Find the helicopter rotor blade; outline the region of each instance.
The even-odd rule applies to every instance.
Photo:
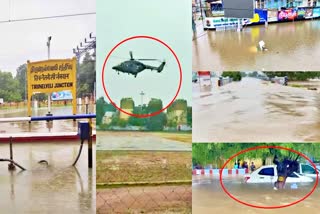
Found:
[[[146,61],[160,61],[162,60],[156,59],[137,59],[135,60]]]

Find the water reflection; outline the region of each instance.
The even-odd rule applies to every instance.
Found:
[[[1,133],[10,133],[33,132],[43,133],[52,132],[77,132],[77,127],[79,122],[71,120],[56,120],[51,122],[43,121],[35,121],[30,123],[28,122],[19,122],[1,123],[0,129]],[[21,117],[27,117],[27,109],[16,109],[0,109],[0,118]],[[72,115],[72,107],[57,107],[52,109],[51,113],[54,115]],[[32,116],[44,116],[47,112],[47,108],[41,108],[33,111]],[[77,114],[85,114],[85,106],[78,106]],[[95,106],[91,105],[89,109],[89,113],[95,113]],[[93,121],[93,127],[95,130],[95,121]],[[88,119],[80,119],[85,121]]]
[[[318,199],[320,196],[320,190],[318,186],[311,196],[302,202],[290,207],[282,209],[265,210],[261,209],[256,209],[241,204],[233,200],[225,193],[221,187],[218,176],[193,176],[192,192],[193,202],[192,206],[193,208],[193,213],[215,213],[222,212],[227,214],[232,213],[242,214],[249,213],[278,213],[282,214],[289,213],[308,213],[317,212],[318,208]],[[289,184],[286,185],[286,189],[279,191],[273,190],[272,184],[245,184],[243,181],[243,177],[239,176],[231,176],[224,179],[224,184],[227,190],[235,197],[245,202],[261,206],[274,206],[285,205],[298,200],[305,196],[313,187],[314,183],[306,184],[298,183],[298,189],[291,189]]]
[[[14,145],[14,160],[26,168],[26,171],[21,171],[17,168],[13,173],[8,171],[7,166],[4,162],[0,162],[0,201],[1,213],[83,213],[87,214],[95,213],[95,171],[89,170],[87,166],[87,153],[83,152],[75,168],[71,166],[78,152],[79,147],[79,143],[67,142],[63,143],[54,142],[54,144],[42,142],[38,144],[25,143]],[[6,158],[9,156],[8,151],[8,146],[1,144],[0,151],[1,158]],[[49,163],[39,163],[40,160],[45,160]],[[87,151],[86,147],[83,151]],[[95,169],[95,161],[93,166]],[[95,153],[93,158],[95,159]]]
[[[319,70],[319,63],[316,63],[315,59],[320,58],[320,20],[313,20],[311,21],[304,21],[275,24],[271,24],[266,28],[262,25],[246,27],[242,32],[228,31],[208,31],[206,35],[199,38],[193,41],[193,70],[263,70]],[[260,40],[264,40],[268,49],[266,52],[259,52],[256,47]]]
[[[256,141],[258,142],[273,141],[277,142],[282,141],[289,142],[287,141],[298,142],[307,141],[320,142],[320,135],[318,131],[320,127],[320,95],[318,91],[320,90],[320,82],[312,82],[312,85],[318,87],[317,91],[310,90],[265,82],[261,80],[252,78],[244,78],[239,82],[234,82],[221,87],[217,87],[213,86],[212,90],[200,91],[200,84],[193,84],[193,91],[194,110],[193,119],[194,123],[193,130],[193,142],[227,142],[231,141],[248,142]]]

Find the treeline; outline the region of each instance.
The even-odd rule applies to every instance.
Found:
[[[203,166],[214,163],[218,163],[222,161],[226,162],[225,161],[237,153],[246,149],[258,146],[279,146],[292,149],[310,157],[311,156],[319,161],[320,157],[320,144],[314,143],[194,143],[192,146],[192,158],[193,164],[199,164]],[[298,155],[287,150],[271,148],[264,149],[259,149],[246,152],[237,156],[238,159],[242,159],[248,158],[250,159],[261,158],[263,163],[268,157],[272,157],[276,154],[280,157],[287,157],[292,156],[296,157]],[[302,161],[305,158],[300,157]]]
[[[277,76],[280,77],[288,76],[289,81],[304,81],[309,79],[320,78],[320,72],[285,72],[281,72],[277,71],[279,72],[265,72],[263,73],[269,77],[269,78],[273,78]]]
[[[26,76],[27,68],[27,64],[22,64],[17,68],[15,78],[12,74],[12,72],[8,72],[0,71],[0,98],[4,98],[4,102],[18,102],[27,99],[27,80]],[[84,57],[83,61],[78,65],[77,74],[77,97],[85,96],[93,93],[94,89],[94,85],[96,77],[95,65],[95,61],[93,57],[88,52]],[[42,101],[47,99],[47,94],[35,94],[34,96],[36,100]]]
[[[169,118],[167,113],[162,112],[152,117],[140,118],[131,116],[127,119],[120,119],[120,112],[111,104],[106,102],[102,96],[96,101],[96,119],[97,123],[101,128],[105,128],[107,129],[111,127],[118,126],[118,127],[135,126],[146,127],[148,130],[159,131],[163,130],[165,126],[172,127],[177,127],[178,123],[182,118]],[[161,99],[151,99],[148,105],[138,106],[133,107],[133,114],[139,114],[137,115],[145,114],[149,114],[153,112],[157,112],[163,108]],[[187,109],[183,109],[185,114],[182,114],[181,117],[186,117],[187,121],[186,121],[189,126],[192,126],[192,108],[190,107],[185,108]],[[107,111],[114,113],[109,124],[103,124],[103,118]],[[187,101],[183,100],[176,100],[173,106],[175,105],[175,108],[179,108],[179,104]],[[129,102],[122,105],[133,105]],[[170,112],[172,108],[168,108],[169,113]]]
[[[242,77],[241,72],[231,71],[225,71],[222,73],[222,77],[229,77],[233,78],[233,81],[241,81]]]

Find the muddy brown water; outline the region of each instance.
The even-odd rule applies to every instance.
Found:
[[[7,162],[0,162],[0,201],[1,213],[5,214],[18,213],[67,213],[74,213],[91,214],[95,213],[95,170],[89,170],[87,166],[87,146],[85,145],[76,167],[71,166],[78,153],[79,143],[75,142],[67,142],[63,143],[59,142],[47,143],[43,142],[39,142],[35,144],[27,143],[13,145],[14,157],[15,161],[27,169],[26,171],[20,171],[18,168],[13,172],[8,171]],[[9,146],[2,144],[0,147],[0,158],[9,158]],[[49,164],[41,163],[37,163],[41,160],[46,160]],[[95,168],[95,160],[93,167]],[[95,152],[93,158],[95,159]]]
[[[49,123],[46,121],[34,121],[30,123],[25,121],[21,122],[0,122],[0,133],[11,133],[32,132],[44,133],[53,132],[77,132],[78,124],[79,120],[75,121],[71,120],[56,120]],[[0,109],[0,118],[27,117],[27,109],[25,108],[19,109],[13,108],[11,109]],[[53,107],[51,113],[54,115],[72,115],[72,109],[71,105],[66,107]],[[41,108],[37,109],[33,109],[32,116],[45,116],[48,112],[47,108]],[[77,110],[77,114],[85,114],[85,106],[78,106]],[[95,106],[90,106],[88,111],[95,114]],[[86,121],[88,119],[80,119]],[[95,121],[94,126],[95,128]]]
[[[269,24],[267,28],[263,25],[245,27],[242,32],[232,31],[206,31],[204,34],[193,41],[193,70],[216,70],[220,71],[227,70],[278,70],[289,71],[310,70],[315,71],[319,70],[319,63],[316,59],[320,58],[320,19],[314,20],[273,24]],[[265,41],[268,51],[262,52],[257,50],[256,46],[260,40]]]
[[[296,213],[317,213],[320,207],[318,200],[320,196],[320,189],[318,185],[313,193],[308,198],[297,204],[285,208],[273,209],[269,210],[258,208],[253,208],[237,202],[228,196],[223,190],[219,181],[219,176],[205,176],[193,176],[192,193],[192,203],[193,213],[224,213],[251,214],[278,213],[282,214],[289,213],[295,214]],[[292,189],[290,184],[286,184],[285,190],[273,190],[272,184],[247,184],[243,182],[243,177],[239,176],[231,176],[223,178],[223,183],[228,192],[238,199],[244,202],[259,206],[283,206],[301,199],[313,189],[314,183],[307,184],[297,183],[298,187],[297,189]]]
[[[318,90],[316,91],[275,84],[252,78],[244,78],[239,82],[235,82],[219,87],[213,87],[205,88],[196,83],[193,87],[193,142],[265,142],[269,141],[278,142],[320,142],[320,136],[319,132],[320,126],[320,82],[312,84],[317,84]]]

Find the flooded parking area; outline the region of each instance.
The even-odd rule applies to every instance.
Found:
[[[317,213],[320,207],[318,201],[320,194],[319,184],[313,193],[305,200],[297,204],[284,208],[268,210],[265,209],[253,208],[237,202],[228,196],[223,190],[219,181],[219,176],[201,176],[193,176],[192,193],[192,202],[193,213],[224,213],[228,214],[230,213],[245,214],[249,213],[251,214],[278,213],[282,214],[287,213]],[[223,178],[223,182],[227,190],[235,197],[241,201],[259,206],[280,206],[289,204],[300,199],[310,192],[313,187],[314,183],[306,184],[298,183],[298,189],[291,189],[290,184],[286,184],[285,190],[273,190],[273,184],[270,183],[266,184],[247,184],[243,182],[243,177],[239,176],[231,176]]]
[[[241,81],[230,83],[218,88],[214,82],[212,87],[204,87],[197,83],[193,83],[193,142],[264,142],[268,141],[275,142],[320,142],[320,81],[309,82],[305,83],[299,82],[299,84],[306,84],[316,88],[319,90],[308,90],[308,88],[287,86],[272,83],[255,78],[245,77]]]
[[[191,133],[185,134],[174,133],[148,132],[141,132],[119,131],[97,131],[97,150],[146,150],[169,151],[191,151]]]
[[[13,160],[27,169],[23,172],[18,168],[14,171],[8,171],[8,162],[0,162],[0,201],[1,213],[7,214],[14,213],[67,213],[77,213],[90,214],[95,213],[95,170],[88,169],[87,144],[84,144],[81,156],[75,167],[72,165],[78,154],[80,143],[76,142],[45,142],[13,144]],[[2,143],[0,146],[0,158],[9,158],[9,145]],[[95,169],[95,152],[93,154],[93,169]],[[95,151],[95,144],[93,144],[93,151]]]
[[[242,32],[232,31],[206,31],[199,37],[193,41],[193,70],[216,70],[220,71],[227,70],[260,70],[258,71],[269,70],[286,71],[289,69],[293,71],[306,70],[314,71],[319,69],[319,64],[315,59],[320,58],[320,19],[315,20],[292,22],[285,23],[269,24],[267,28],[263,25],[245,27]],[[257,50],[257,46],[260,40],[264,41],[268,50],[263,52]]]

